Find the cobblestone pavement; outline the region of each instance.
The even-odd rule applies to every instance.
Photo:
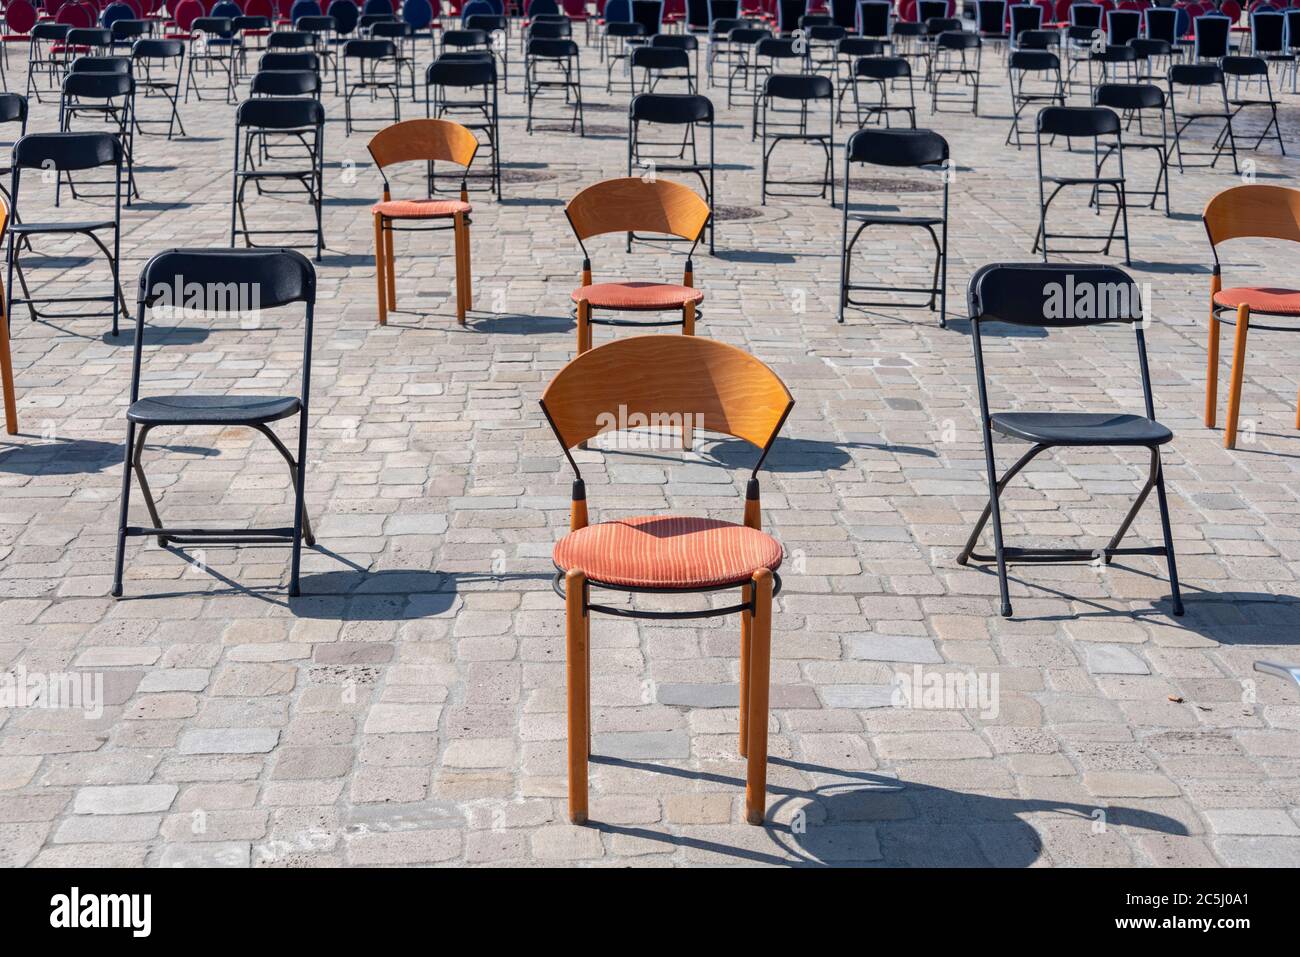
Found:
[[[1210,255],[1199,214],[1210,195],[1239,181],[1228,171],[1174,174],[1174,217],[1133,210],[1133,276],[1149,286],[1154,318],[1149,338],[1158,414],[1177,434],[1165,457],[1187,616],[1170,618],[1164,569],[1155,559],[1013,569],[1014,620],[997,616],[995,575],[953,560],[986,498],[964,290],[971,271],[990,260],[1030,260],[1035,214],[1034,152],[1003,147],[1008,115],[1000,58],[984,58],[982,116],[919,113],[950,140],[954,159],[949,329],[927,311],[877,310],[835,322],[840,214],[822,199],[758,201],[759,152],[740,105],[718,116],[719,204],[736,208],[718,230],[718,255],[697,257],[697,282],[707,293],[700,333],[749,349],[780,373],[798,401],[764,477],[765,522],[789,552],[774,627],[769,826],[742,823],[743,763],[736,757],[738,622],[594,622],[592,826],[565,821],[563,607],[550,588],[550,546],[566,530],[569,473],[535,400],[575,347],[568,300],[581,260],[561,207],[583,184],[625,173],[625,92],[607,94],[594,46],[583,49],[588,137],[576,139],[554,118],[525,136],[516,50],[504,106],[505,199],[474,198],[475,309],[464,329],[454,323],[451,243],[443,234],[398,240],[399,311],[378,328],[369,211],[380,186],[360,132],[344,138],[341,100],[328,91],[325,226],[313,378],[308,499],[321,547],[304,555],[303,598],[286,599],[287,550],[275,546],[179,552],[131,542],[124,601],[109,598],[132,336],[110,337],[104,320],[12,321],[22,432],[0,443],[0,664],[11,672],[103,676],[103,714],[33,707],[0,709],[0,862],[9,865],[767,864],[1300,865],[1300,706],[1295,688],[1251,671],[1255,659],[1299,660],[1300,447],[1294,338],[1252,336],[1239,449],[1201,425]],[[140,199],[124,216],[123,277],[129,297],[144,261],[164,247],[228,244],[233,106],[192,100],[181,109],[190,138],[138,140]],[[146,465],[168,521],[285,522],[290,484],[276,453],[241,429],[154,432]],[[1140,408],[1130,334],[1118,329],[1038,335],[1002,329],[987,341],[993,401],[1024,408]],[[297,315],[267,313],[257,328],[195,315],[158,321],[145,347],[146,390],[275,391],[292,388],[302,333]],[[1140,483],[1141,456],[1083,449],[1039,459],[1007,493],[1009,539],[1095,548],[1108,537]],[[650,449],[581,453],[595,519],[667,509],[738,519],[747,452],[730,440],[685,453]],[[895,676],[975,675],[997,699],[963,708],[889,706]],[[30,277],[59,293],[103,282],[105,267],[77,243],[41,240]],[[861,245],[862,275],[915,284],[929,269],[924,238],[878,234]],[[1230,278],[1287,284],[1295,251],[1250,241],[1224,251]],[[935,200],[936,178],[867,184],[873,204],[902,210]],[[631,259],[643,277],[677,276],[681,250],[638,244]],[[300,201],[261,196],[249,207],[259,223],[307,222]],[[1296,163],[1267,151],[1250,155],[1259,182],[1291,183]],[[597,275],[615,276],[629,261],[616,238],[600,246]],[[1158,541],[1158,514],[1149,506],[1134,528],[1137,540]],[[1294,153],[1300,114],[1290,93],[1281,117]],[[57,104],[34,105],[31,130],[53,129]],[[1098,218],[1066,200],[1061,217],[1091,227]],[[24,190],[24,218],[47,199],[49,188]],[[21,56],[10,56],[9,88],[22,85]],[[1132,157],[1132,176],[1152,176],[1150,157]],[[383,105],[358,100],[359,115],[379,117]]]

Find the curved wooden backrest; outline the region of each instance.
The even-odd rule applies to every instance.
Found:
[[[1279,186],[1250,184],[1229,188],[1217,194],[1207,203],[1203,218],[1212,246],[1233,238],[1253,237],[1281,239],[1300,242],[1300,190]]]
[[[710,215],[710,208],[694,191],[684,185],[660,179],[648,181],[637,176],[603,181],[589,186],[574,196],[566,208],[567,215],[579,240],[611,232],[654,232],[673,235],[692,241],[698,240]]]
[[[763,362],[741,349],[708,338],[665,334],[632,337],[615,340],[577,356],[556,374],[541,397],[541,404],[564,446],[569,449],[605,431],[617,430],[642,415],[651,426],[662,416],[692,416],[684,421],[708,430],[740,438],[760,448],[768,447],[795,402],[781,379]]]
[[[391,125],[375,134],[367,146],[379,169],[398,162],[436,160],[453,162],[466,168],[471,164],[479,145],[473,133],[465,127],[452,121],[437,119],[413,119]]]

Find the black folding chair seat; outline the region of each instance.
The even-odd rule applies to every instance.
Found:
[[[875,225],[891,225],[924,227],[941,225],[944,221],[942,216],[917,216],[900,214],[878,213],[856,213],[849,211],[848,216],[849,221],[865,223]]]
[[[62,221],[11,223],[8,229],[17,234],[80,232],[111,228],[116,224],[113,219],[92,221]]]
[[[990,427],[998,433],[1030,442],[1052,445],[1121,447],[1162,445],[1172,440],[1174,434],[1163,425],[1146,417],[1128,414],[1052,412],[1011,412],[991,414]]]
[[[295,414],[300,410],[301,404],[299,397],[239,396],[178,394],[151,396],[137,400],[128,407],[127,418],[136,423],[158,426],[173,425],[192,425],[267,424]]]

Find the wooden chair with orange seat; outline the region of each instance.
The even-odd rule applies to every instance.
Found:
[[[795,401],[774,371],[743,350],[711,339],[671,335],[645,335],[617,340],[579,354],[554,377],[539,402],[574,471],[569,533],[554,546],[554,589],[565,600],[568,734],[569,816],[574,823],[585,823],[588,815],[588,763],[590,755],[590,616],[592,612],[647,619],[695,619],[741,613],[739,754],[747,759],[746,817],[750,824],[762,824],[765,812],[772,598],[780,589],[781,544],[762,530],[758,472]],[[618,432],[639,421],[689,435],[694,427],[743,439],[760,450],[746,489],[743,524],[679,515],[648,515],[589,525],[585,484],[571,450],[602,433]],[[741,591],[741,604],[695,610],[655,611],[636,605],[636,594],[703,595],[735,589]],[[615,607],[591,602],[592,588],[631,594],[632,601]]]
[[[383,199],[373,207],[378,295],[378,322],[386,325],[388,311],[397,309],[393,236],[397,222],[451,221],[450,225],[405,226],[403,231],[419,232],[452,229],[456,264],[456,309],[458,322],[464,325],[466,311],[472,308],[472,290],[469,231],[471,207],[465,177],[478,149],[478,140],[469,129],[453,121],[438,119],[414,119],[394,124],[378,132],[367,145],[383,179]],[[393,200],[386,168],[394,164],[416,162],[451,162],[463,168],[459,200],[431,198],[415,200]]]
[[[2,390],[7,434],[17,435],[18,427],[13,369],[10,348],[10,339],[3,284],[0,280],[0,390]],[[9,221],[10,212],[8,203],[0,197],[0,245],[3,245]]]
[[[1206,206],[1203,218],[1215,260],[1212,277],[1205,416],[1205,425],[1211,429],[1216,425],[1220,324],[1236,325],[1224,445],[1231,450],[1236,445],[1248,331],[1252,326],[1252,315],[1300,319],[1300,290],[1280,287],[1223,287],[1217,246],[1226,241],[1239,238],[1268,238],[1300,242],[1300,189],[1258,184],[1231,187],[1215,195]],[[1278,325],[1253,323],[1255,330],[1300,332],[1300,323]],[[1300,430],[1300,399],[1298,395],[1296,428]]]
[[[693,256],[711,214],[708,204],[690,188],[668,180],[627,177],[598,182],[580,191],[566,206],[566,215],[583,252],[582,284],[571,296],[576,305],[577,353],[592,349],[592,325],[655,327],[681,325],[684,335],[694,335],[698,306],[703,299],[703,292],[694,288]],[[591,260],[585,240],[608,233],[659,233],[690,241],[681,284],[639,281],[593,283]],[[638,313],[680,311],[681,316],[666,320],[594,318],[594,310]]]

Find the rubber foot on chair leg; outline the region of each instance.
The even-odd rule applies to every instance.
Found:
[[[746,819],[748,824],[758,826],[762,826],[765,822],[765,814],[763,809],[747,811]]]
[[[1012,617],[1012,609],[1010,604],[1004,604],[1001,608],[1001,616],[1008,619]]]
[[[585,825],[588,821],[588,817],[586,813],[570,813],[569,818],[572,824],[577,825]]]
[[[120,598],[123,594],[123,588],[121,584],[115,584],[112,588],[110,593],[113,598]]]

